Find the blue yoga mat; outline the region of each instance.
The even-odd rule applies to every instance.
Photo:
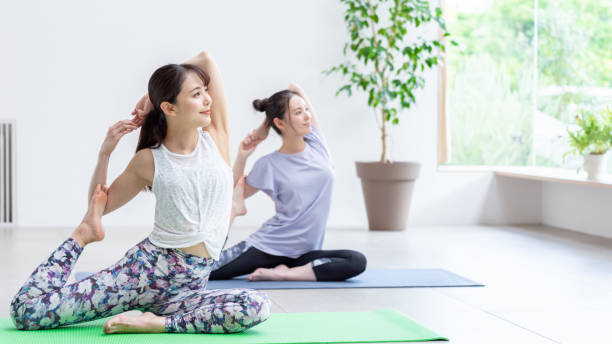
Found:
[[[247,280],[247,276],[241,276],[231,280],[215,280],[207,282],[207,289],[227,289],[238,288],[261,289],[324,289],[347,288],[419,288],[442,287],[483,287],[484,285],[447,271],[443,269],[372,269],[346,281],[336,282],[279,281],[255,281],[251,282]],[[76,279],[79,280],[89,277],[93,273],[87,272],[76,272]]]

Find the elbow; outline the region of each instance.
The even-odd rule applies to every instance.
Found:
[[[302,97],[304,97],[304,93],[300,86],[299,85],[295,83],[291,83],[288,88],[288,90],[296,93]]]
[[[37,329],[37,321],[31,315],[29,320],[26,314],[32,315],[34,312],[32,305],[38,303],[36,302],[33,303],[31,299],[20,300],[19,295],[16,295],[12,301],[10,307],[10,316],[13,323],[16,328],[20,330],[32,330]]]
[[[213,57],[211,53],[206,50],[202,50],[197,56],[197,59],[202,62],[205,63],[211,61],[213,61]]]

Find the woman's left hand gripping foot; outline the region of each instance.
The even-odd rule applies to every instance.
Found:
[[[233,216],[244,216],[247,212],[244,195],[245,181],[246,177],[244,176],[239,179],[236,185],[233,192],[232,203],[232,212]]]

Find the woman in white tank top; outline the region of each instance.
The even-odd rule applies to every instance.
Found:
[[[227,333],[243,331],[267,319],[270,312],[270,300],[263,293],[248,289],[206,290],[206,283],[214,262],[218,257],[233,218],[244,213],[242,194],[243,180],[239,183],[236,193],[237,203],[232,207],[232,174],[229,164],[227,105],[220,73],[211,55],[204,51],[184,64],[163,66],[155,71],[149,80],[148,93],[138,103],[133,113],[136,117],[132,120],[121,121],[111,127],[101,148],[89,192],[89,208],[82,222],[75,230],[28,279],[11,303],[11,317],[17,329],[30,330],[53,328],[115,315],[103,325],[105,333],[140,332]],[[116,264],[74,284],[66,284],[72,268],[86,245],[104,238],[101,217],[125,204],[143,189],[152,190],[156,198],[155,221],[151,235],[131,249]],[[125,170],[109,187],[105,187],[109,157],[122,136],[136,129],[142,125],[136,154]],[[145,311],[141,316],[116,315],[132,309]]]

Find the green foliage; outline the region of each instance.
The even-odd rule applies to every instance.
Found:
[[[448,28],[462,44],[461,50],[450,46],[447,50],[449,109],[452,165],[541,165],[572,168],[580,166],[583,161],[575,156],[565,160],[564,153],[570,148],[566,133],[567,124],[573,122],[578,109],[594,110],[612,102],[609,91],[612,87],[612,9],[610,1],[590,0],[539,0],[536,5],[535,0],[497,0],[470,10],[470,2],[453,2],[459,5],[454,9],[450,4],[446,11]],[[536,10],[538,19],[537,29],[534,20]],[[608,170],[612,172],[612,154]],[[533,54],[537,48],[537,60]]]
[[[339,73],[348,78],[348,83],[339,88],[336,95],[345,92],[350,97],[357,89],[366,93],[368,106],[380,112],[383,120],[394,124],[399,124],[399,114],[402,109],[408,109],[416,102],[415,91],[424,87],[425,81],[422,74],[425,70],[437,65],[441,62],[441,55],[445,50],[445,44],[440,40],[434,40],[418,37],[414,40],[409,36],[416,30],[431,22],[440,27],[444,36],[449,36],[440,8],[431,9],[428,1],[420,0],[339,0],[347,6],[344,18],[350,37],[344,48],[344,56],[351,56],[354,62],[341,63],[324,72],[326,74]],[[450,44],[457,44],[453,40]],[[385,136],[383,123],[383,137]]]
[[[533,37],[533,2],[526,0],[505,0],[492,2],[489,8],[483,12],[458,12],[456,17],[448,18],[449,28],[461,43],[462,47],[450,47],[447,58],[448,68],[448,92],[449,96],[448,117],[451,140],[451,164],[466,165],[493,165],[497,166],[518,165],[527,165],[532,155],[533,129],[533,48],[531,44]]]
[[[605,87],[612,87],[612,34],[612,7],[609,2],[596,0],[539,0],[538,41],[538,60],[540,75],[539,83],[543,86],[548,85],[585,85]]]
[[[594,0],[539,0],[538,40],[538,87],[542,89],[558,86],[572,86],[578,88],[574,91],[568,91],[554,95],[538,96],[538,109],[566,123],[570,123],[579,108],[598,108],[603,100],[579,87],[612,87],[612,18],[612,7],[609,2]]]
[[[605,154],[612,146],[612,112],[608,107],[606,109],[595,113],[591,112],[581,111],[576,115],[575,120],[578,127],[575,131],[568,129],[569,138],[572,149],[565,154],[567,155],[572,154],[576,155],[593,154]]]
[[[450,86],[449,103],[453,105],[448,119],[452,144],[452,163],[476,165],[491,165],[502,166],[527,164],[531,153],[532,131],[533,122],[531,114],[532,80],[526,75],[521,79],[516,81],[519,87],[513,91],[511,85],[513,81],[499,68],[498,63],[486,54],[464,58],[458,65],[457,74]]]

